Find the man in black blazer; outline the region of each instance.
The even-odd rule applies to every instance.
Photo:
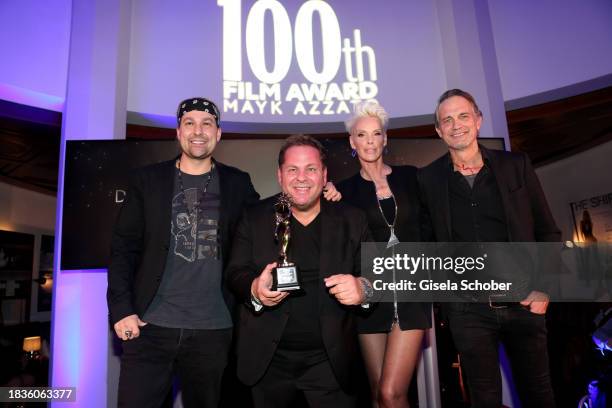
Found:
[[[555,223],[536,175],[527,156],[523,154],[489,150],[478,144],[477,138],[482,120],[482,115],[473,97],[465,91],[454,89],[444,92],[439,99],[435,114],[436,131],[448,146],[450,152],[419,171],[419,185],[423,202],[430,219],[423,224],[431,227],[434,240],[441,242],[516,242],[560,241],[561,235]],[[554,401],[549,372],[545,318],[549,298],[535,282],[521,302],[505,302],[500,298],[491,299],[486,303],[455,303],[445,304],[451,331],[469,387],[472,407],[501,407],[502,397],[498,353],[499,342],[503,343],[511,362],[514,378],[523,406],[554,407]]]
[[[221,379],[226,364],[232,336],[231,298],[224,288],[223,269],[231,249],[231,238],[244,207],[260,199],[247,173],[213,160],[212,154],[221,137],[220,114],[215,104],[204,98],[191,98],[180,103],[177,113],[177,139],[182,152],[177,159],[138,169],[131,175],[126,199],[119,214],[112,237],[112,252],[108,275],[107,298],[111,322],[118,337],[122,339],[123,350],[119,386],[119,406],[134,407],[156,407],[161,405],[171,387],[173,373],[177,372],[181,378],[184,407],[218,407]]]
[[[275,203],[278,197],[273,197],[247,210],[237,229],[228,270],[228,282],[239,300],[243,301],[238,329],[237,362],[238,378],[251,387],[255,407],[288,407],[301,393],[312,407],[351,407],[356,403],[349,389],[351,365],[355,361],[356,337],[352,310],[365,302],[372,288],[364,278],[360,278],[360,246],[369,236],[365,215],[359,210],[340,203],[321,201],[321,193],[326,180],[325,156],[321,144],[309,136],[292,136],[286,141],[279,154],[278,180],[282,191],[289,196],[292,202],[288,259],[296,264],[300,278],[301,291],[291,293],[272,290],[272,272],[279,254],[279,245],[275,241]]]

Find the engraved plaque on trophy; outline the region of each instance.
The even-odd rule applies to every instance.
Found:
[[[298,270],[295,264],[289,261],[287,257],[287,252],[291,234],[290,228],[291,210],[291,203],[289,197],[282,192],[275,206],[275,220],[276,226],[274,235],[276,242],[280,243],[280,248],[277,262],[277,266],[272,272],[273,281],[272,290],[281,291],[291,291],[300,289]]]

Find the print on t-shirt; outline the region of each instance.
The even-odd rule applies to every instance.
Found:
[[[202,200],[202,190],[198,188],[190,188],[185,190],[185,198],[182,191],[173,197],[172,204],[172,215],[171,232],[174,243],[173,253],[188,262],[195,262],[196,260],[219,259],[218,224],[216,217],[212,217],[211,210],[218,208],[219,202],[219,195],[206,192]]]

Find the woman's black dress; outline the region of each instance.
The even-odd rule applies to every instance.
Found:
[[[386,177],[397,204],[397,210],[395,226],[395,233],[400,242],[421,242],[420,208],[416,175],[417,169],[412,166],[391,166],[392,172]],[[381,302],[374,305],[371,310],[363,314],[358,320],[358,327],[359,333],[377,333],[390,331],[396,314],[401,330],[431,328],[431,303],[403,302],[397,302],[397,308],[393,302]],[[382,215],[378,203],[374,183],[366,180],[359,173],[339,183],[337,188],[342,194],[342,200],[361,209],[366,213],[370,230],[376,242],[388,242],[390,235],[390,230]]]

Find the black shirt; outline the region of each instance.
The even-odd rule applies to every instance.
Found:
[[[297,266],[301,290],[292,292],[285,300],[285,306],[289,313],[289,318],[279,344],[279,348],[291,350],[312,350],[323,348],[318,310],[318,298],[320,290],[319,286],[324,285],[319,273],[320,257],[320,238],[321,230],[319,214],[312,222],[304,226],[292,216],[290,225],[291,235],[288,252],[288,259]]]
[[[451,162],[449,170],[451,174],[449,178],[449,199],[453,242],[508,242],[508,232],[503,205],[495,177],[485,158],[485,163],[474,179],[472,188],[464,175],[457,171],[454,171]]]

